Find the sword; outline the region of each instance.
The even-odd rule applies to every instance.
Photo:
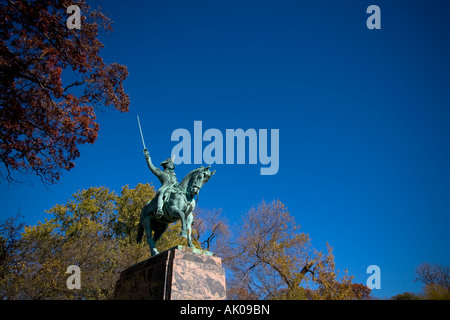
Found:
[[[139,116],[137,114],[137,119],[138,123],[141,136],[141,137],[143,144],[145,151],[146,149],[144,138],[142,132],[141,125],[139,120]]]

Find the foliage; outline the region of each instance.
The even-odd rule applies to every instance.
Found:
[[[396,296],[391,297],[391,300],[421,300],[421,298],[420,296],[415,294],[411,292],[403,292],[403,293],[395,295]]]
[[[423,283],[422,293],[417,294],[409,292],[405,292],[396,295],[390,298],[392,300],[450,300],[450,266],[445,266],[436,264],[423,263],[417,267],[415,271],[416,275],[415,281]]]
[[[220,257],[226,257],[228,253],[228,244],[230,240],[230,232],[228,223],[222,214],[222,210],[207,210],[196,208],[194,212],[195,222],[193,226],[193,241],[197,241],[202,248],[211,252]]]
[[[128,75],[126,67],[117,63],[106,64],[98,53],[103,45],[98,39],[99,30],[112,31],[111,20],[99,11],[91,9],[86,1],[50,0],[43,1],[31,0],[0,0],[0,96],[0,160],[3,164],[1,176],[9,181],[17,181],[14,172],[30,173],[38,175],[44,183],[54,183],[59,179],[61,170],[69,170],[74,167],[74,161],[80,154],[77,145],[96,142],[99,127],[93,107],[103,106],[111,107],[122,112],[127,112],[129,107],[129,99],[124,91],[122,83]],[[66,25],[67,17],[66,8],[74,3],[80,7],[82,15],[81,29],[69,29]]]
[[[424,284],[423,292],[423,299],[430,300],[450,300],[450,266],[446,266],[426,263],[423,263],[416,268],[416,281],[420,282]]]
[[[134,189],[129,189],[128,186],[123,187],[120,196],[104,187],[94,187],[80,191],[73,195],[66,204],[53,206],[48,212],[52,217],[33,226],[26,226],[20,238],[20,242],[15,251],[9,254],[8,265],[1,264],[0,299],[112,299],[115,284],[121,271],[129,266],[149,257],[148,247],[135,243],[135,230],[141,209],[155,194],[154,188],[148,184],[140,184]],[[80,290],[68,290],[65,282],[69,276],[65,273],[69,265],[78,265],[82,273],[82,285]]]
[[[138,184],[134,189],[124,186],[119,195],[105,187],[94,187],[76,192],[64,205],[56,204],[48,211],[49,217],[42,222],[24,228],[14,219],[10,219],[0,227],[0,299],[112,299],[115,285],[121,271],[130,266],[149,257],[149,250],[146,243],[136,244],[136,232],[142,206],[156,195],[154,188],[148,184]],[[352,282],[352,278],[345,273],[341,278],[336,271],[331,247],[327,245],[327,252],[323,253],[313,248],[309,236],[303,232],[280,200],[268,204],[262,203],[242,217],[242,222],[233,239],[228,224],[219,210],[197,210],[193,232],[193,243],[221,257],[227,269],[228,299],[369,299],[370,290],[365,286]],[[158,250],[163,251],[179,244],[180,223],[170,225],[158,244]],[[78,265],[81,270],[81,289],[71,290],[67,288],[66,281],[69,276],[66,272],[69,265]]]
[[[19,213],[14,217],[8,218],[4,223],[0,225],[0,282],[3,286],[5,291],[8,290],[9,283],[4,280],[10,277],[11,274],[17,272],[16,268],[21,268],[21,264],[19,260],[20,244],[20,231],[23,229],[24,225],[23,223],[19,223],[20,216]],[[0,301],[3,297],[2,292],[0,289]]]
[[[252,208],[242,219],[230,256],[224,259],[231,271],[229,294],[229,298],[238,299],[356,299],[367,298],[371,291],[351,282],[352,278],[345,274],[342,279],[338,279],[335,269],[334,258],[330,245],[326,254],[312,248],[309,235],[301,232],[299,227],[284,205],[278,200],[266,205],[264,201],[256,208]]]

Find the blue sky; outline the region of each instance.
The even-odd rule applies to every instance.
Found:
[[[347,269],[357,282],[366,283],[368,266],[375,264],[381,268],[381,289],[372,291],[376,297],[388,297],[406,291],[420,292],[420,285],[414,282],[414,268],[423,262],[450,264],[448,227],[450,223],[450,92],[449,88],[450,52],[448,12],[450,5],[444,1],[359,1],[355,0],[331,1],[182,1],[96,1],[114,22],[112,34],[100,38],[105,45],[101,53],[107,63],[117,62],[127,66],[130,74],[124,86],[131,99],[130,112],[126,114],[105,110],[97,113],[101,131],[96,144],[83,146],[75,168],[63,174],[59,183],[46,189],[39,180],[31,177],[22,185],[1,184],[2,209],[0,215],[2,220],[21,210],[27,222],[33,224],[47,216],[44,212],[57,203],[64,203],[79,189],[103,185],[119,192],[122,186],[150,182],[159,187],[159,182],[146,167],[136,117],[139,113],[147,146],[155,163],[167,159],[176,143],[171,140],[172,131],[185,127],[193,136],[194,121],[202,121],[203,129],[217,128],[225,135],[226,129],[279,129],[279,172],[271,176],[260,175],[260,164],[213,165],[217,173],[201,191],[199,206],[206,209],[222,208],[224,216],[233,224],[241,215],[263,200],[269,201],[280,198],[318,249],[325,250],[327,241],[334,249],[336,267],[341,270]],[[366,28],[367,6],[375,4],[381,8],[381,30],[370,30]],[[179,178],[198,165],[179,164],[176,171]]]

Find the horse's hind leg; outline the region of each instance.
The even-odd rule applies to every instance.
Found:
[[[157,242],[163,234],[167,229],[168,228],[168,224],[160,222],[154,220],[152,225],[153,225],[154,234],[153,239],[156,245]]]
[[[158,254],[159,253],[157,249],[156,250],[155,242],[153,238],[151,224],[151,217],[148,215],[146,215],[142,220],[141,222],[144,228],[146,236],[147,236],[147,242],[150,248],[151,252],[151,256],[154,256]]]

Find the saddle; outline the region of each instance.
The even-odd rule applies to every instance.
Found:
[[[172,193],[183,194],[183,192],[179,187],[178,189],[178,185],[173,186],[175,187],[169,187],[164,191],[163,200],[163,207],[164,209],[164,205],[167,204]],[[149,206],[148,210],[151,212],[155,211],[156,213],[157,207],[157,200],[156,202],[157,197],[154,197],[153,199],[148,202]]]

